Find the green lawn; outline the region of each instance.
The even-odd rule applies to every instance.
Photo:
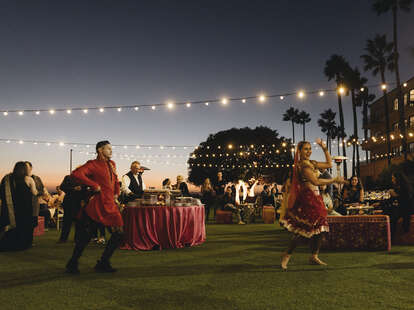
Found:
[[[311,266],[307,264],[309,254],[307,246],[300,247],[292,258],[288,272],[282,272],[279,267],[280,255],[287,243],[288,234],[275,225],[252,224],[248,225],[207,225],[207,241],[201,246],[182,249],[144,252],[116,251],[112,264],[120,270],[114,274],[97,274],[92,269],[103,248],[94,245],[89,246],[81,260],[81,276],[65,275],[63,267],[72,250],[73,243],[55,244],[58,232],[50,231],[35,240],[35,247],[25,252],[9,253],[0,253],[0,309],[160,309],[323,309],[414,309],[414,247],[393,247],[392,252],[323,252],[320,257],[328,263],[329,267]]]

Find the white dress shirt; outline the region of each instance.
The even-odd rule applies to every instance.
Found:
[[[130,182],[130,178],[127,176],[129,175],[123,175],[122,179],[121,192],[122,192],[128,195],[129,193],[130,195],[131,191],[129,188]],[[134,175],[133,175],[136,180],[139,186],[140,182],[139,184],[138,174]],[[144,190],[146,189],[144,181],[142,180],[142,190]],[[140,178],[142,179],[142,177]]]

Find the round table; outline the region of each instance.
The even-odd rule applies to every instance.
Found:
[[[139,207],[126,207],[123,213],[125,236],[124,243],[120,249],[137,250],[147,250],[171,248],[179,248],[198,245],[203,243],[206,240],[204,206],[198,206],[180,207],[174,206],[170,207],[160,206],[141,206]]]

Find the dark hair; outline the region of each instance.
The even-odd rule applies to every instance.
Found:
[[[167,185],[170,180],[171,179],[167,178],[163,180],[162,185],[163,186]]]
[[[264,185],[263,187],[263,191],[264,190],[268,189],[268,185]]]
[[[16,163],[13,170],[13,176],[16,181],[16,182],[20,183],[24,182],[24,178],[28,175],[27,173],[27,169],[26,162],[20,161]]]
[[[23,162],[28,165],[32,168],[32,163],[28,161]],[[20,162],[19,161],[19,163],[20,163]]]
[[[111,143],[107,140],[103,140],[105,141],[99,141],[96,145],[96,152],[98,152],[98,149],[108,144],[109,144]]]
[[[359,178],[357,177],[359,176],[354,175],[350,177],[349,180],[349,188],[352,188],[352,179],[355,178],[356,178],[358,182],[356,186],[357,190],[359,190],[363,189],[362,183],[361,182]]]

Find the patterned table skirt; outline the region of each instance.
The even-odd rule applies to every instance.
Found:
[[[322,249],[328,249],[332,250],[339,249],[378,250],[384,250],[391,251],[390,218],[385,215],[366,215],[362,216],[328,216],[328,220],[330,232],[325,235],[322,245]]]

